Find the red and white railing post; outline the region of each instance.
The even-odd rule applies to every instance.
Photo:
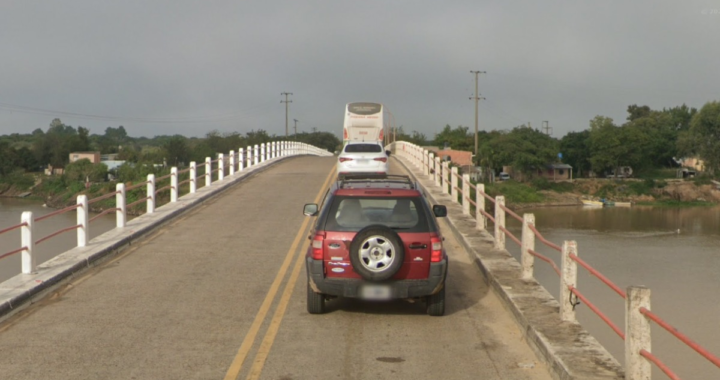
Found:
[[[217,178],[219,182],[220,181],[224,179],[224,154],[222,153],[218,153],[218,174]]]
[[[170,182],[170,202],[175,203],[176,201],[177,203],[179,190],[178,185],[178,171],[177,167],[172,167],[171,169]]]
[[[24,224],[21,228],[21,243],[24,248],[21,254],[22,274],[30,274],[34,272],[36,268],[36,259],[34,253],[34,245],[35,245],[33,236],[34,226],[34,222],[33,213],[29,211],[21,213],[21,224]]]
[[[231,176],[233,176],[235,172],[235,168],[236,164],[235,159],[235,151],[233,150],[232,149],[229,153],[229,167],[230,165],[229,174]]]
[[[239,148],[238,153],[238,171],[243,171],[244,167],[244,150],[243,148]]]
[[[423,171],[424,175],[429,175],[430,173],[430,167],[432,160],[432,153],[430,153],[426,151],[424,151],[423,160]]]
[[[629,286],[626,291],[625,332],[625,371],[627,380],[643,380],[651,378],[651,363],[640,354],[642,350],[651,352],[651,330],[650,321],[641,312],[641,307],[650,311],[650,297],[651,293],[650,289],[640,286]]]
[[[504,196],[496,196],[495,201],[495,224],[494,234],[495,240],[495,248],[501,250],[505,250],[506,247],[505,242],[506,238],[505,233],[501,228],[505,228],[505,211],[503,208],[505,204],[505,200]]]
[[[447,161],[443,161],[441,166],[442,166],[441,174],[442,182],[442,186],[441,184],[443,194],[449,194],[448,187],[448,163]]]
[[[76,220],[79,227],[77,229],[77,247],[85,247],[89,240],[89,212],[88,208],[89,206],[88,199],[86,195],[80,195],[77,198],[76,203],[79,207],[76,210],[77,216]]]
[[[458,168],[456,167],[452,167],[450,173],[449,172],[450,178],[450,185],[451,183],[450,191],[452,198],[453,203],[457,203],[459,202],[457,198],[458,178]]]
[[[190,164],[189,181],[190,189],[189,191],[191,194],[196,192],[197,190],[197,169],[196,162],[191,160]]]
[[[462,190],[462,207],[464,215],[470,215],[470,178],[469,174],[463,174],[462,181],[463,179]]]
[[[116,209],[116,227],[121,228],[125,227],[127,211],[126,206],[126,191],[124,183],[117,183],[116,186]],[[193,162],[191,165],[195,164]]]
[[[206,187],[211,185],[212,181],[212,161],[210,157],[206,157],[205,162],[205,185]]]
[[[529,226],[535,224],[535,218],[534,214],[527,213],[529,214],[523,214],[523,221],[521,243],[521,263],[522,269],[521,278],[527,280],[533,278],[534,256],[529,252],[535,250],[535,235]]]
[[[577,243],[574,241],[564,241],[562,246],[561,267],[561,271],[562,275],[560,283],[560,291],[559,295],[560,307],[560,316],[563,321],[577,322],[577,321],[572,300],[572,295],[571,288],[577,288],[577,263],[569,257],[573,255],[577,256]]]
[[[147,194],[146,209],[146,213],[150,214],[154,212],[155,208],[156,197],[155,192],[155,178],[154,174],[148,174],[147,179]]]
[[[481,212],[485,210],[485,198],[484,196],[485,188],[484,184],[478,183],[476,186],[476,216],[475,214],[476,222],[476,228],[482,231],[486,230],[487,222],[486,216]]]
[[[437,186],[441,186],[441,174],[440,158],[436,156],[434,158],[434,181]]]

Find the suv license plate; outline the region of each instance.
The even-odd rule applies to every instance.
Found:
[[[368,300],[387,300],[391,298],[391,290],[389,286],[385,285],[364,285],[360,290],[360,298]]]

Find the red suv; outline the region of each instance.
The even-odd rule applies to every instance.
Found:
[[[443,316],[445,307],[445,282],[448,264],[448,259],[442,244],[443,239],[435,218],[447,216],[447,207],[440,205],[430,206],[419,188],[408,176],[387,175],[374,178],[360,178],[346,177],[338,181],[329,189],[321,206],[310,204],[304,205],[304,215],[317,217],[317,222],[311,235],[312,241],[306,256],[307,278],[307,308],[309,313],[316,314],[323,313],[328,299],[340,296],[372,300],[409,299],[422,299],[426,302],[428,315]]]

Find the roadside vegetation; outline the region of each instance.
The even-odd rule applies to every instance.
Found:
[[[607,117],[597,116],[581,132],[571,132],[559,139],[524,125],[507,130],[481,131],[478,136],[478,154],[472,159],[481,169],[488,194],[502,194],[512,203],[546,203],[549,194],[575,194],[608,199],[625,199],[644,196],[684,203],[690,202],[681,196],[669,195],[665,188],[676,179],[681,158],[694,157],[704,161],[705,171],[691,181],[696,187],[709,186],[720,166],[720,102],[714,101],[706,104],[699,110],[684,105],[662,110],[653,110],[646,106],[628,105],[626,121],[619,124]],[[83,192],[93,195],[115,190],[108,178],[128,183],[144,180],[148,174],[165,175],[173,165],[184,169],[192,161],[203,162],[206,157],[257,144],[285,140],[284,136],[269,135],[265,130],[253,130],[244,134],[212,131],[202,138],[179,136],[129,137],[123,126],[107,128],[102,135],[90,134],[86,128],[66,125],[55,118],[46,130],[36,129],[31,133],[0,136],[0,195],[10,196],[32,191],[33,195],[59,203],[71,201],[74,195]],[[445,126],[430,139],[420,132],[406,133],[401,125],[394,133],[397,139],[425,146],[449,147],[456,150],[474,151],[474,135],[467,126]],[[334,133],[313,131],[292,135],[289,139],[314,145],[335,152],[341,145],[341,141]],[[126,163],[112,171],[103,164],[91,164],[87,161],[69,162],[69,153],[95,150],[104,155],[113,154]],[[574,181],[570,183],[549,181],[536,174],[552,163],[570,164]],[[601,177],[625,166],[633,167],[633,179],[609,180],[590,186],[583,183],[584,179],[592,176]],[[492,177],[508,166],[525,178],[523,182],[511,180],[492,184]],[[47,176],[42,173],[47,167],[64,168],[64,174]],[[692,202],[715,202],[698,195]]]

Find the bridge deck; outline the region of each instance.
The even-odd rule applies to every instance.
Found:
[[[340,378],[345,379],[552,379],[546,367],[536,359],[510,315],[496,295],[486,286],[481,273],[450,232],[445,232],[446,247],[451,258],[446,317],[436,318],[426,316],[422,305],[400,301],[387,304],[374,304],[351,300],[332,301],[328,315],[309,315],[305,310],[305,276],[302,261],[310,219],[302,216],[301,207],[323,195],[322,186],[334,169],[335,157],[301,157],[285,160],[252,177],[164,227],[111,260],[92,269],[0,325],[0,377],[7,379],[219,379],[223,378],[310,379]],[[392,162],[392,171],[401,172],[400,166]]]

